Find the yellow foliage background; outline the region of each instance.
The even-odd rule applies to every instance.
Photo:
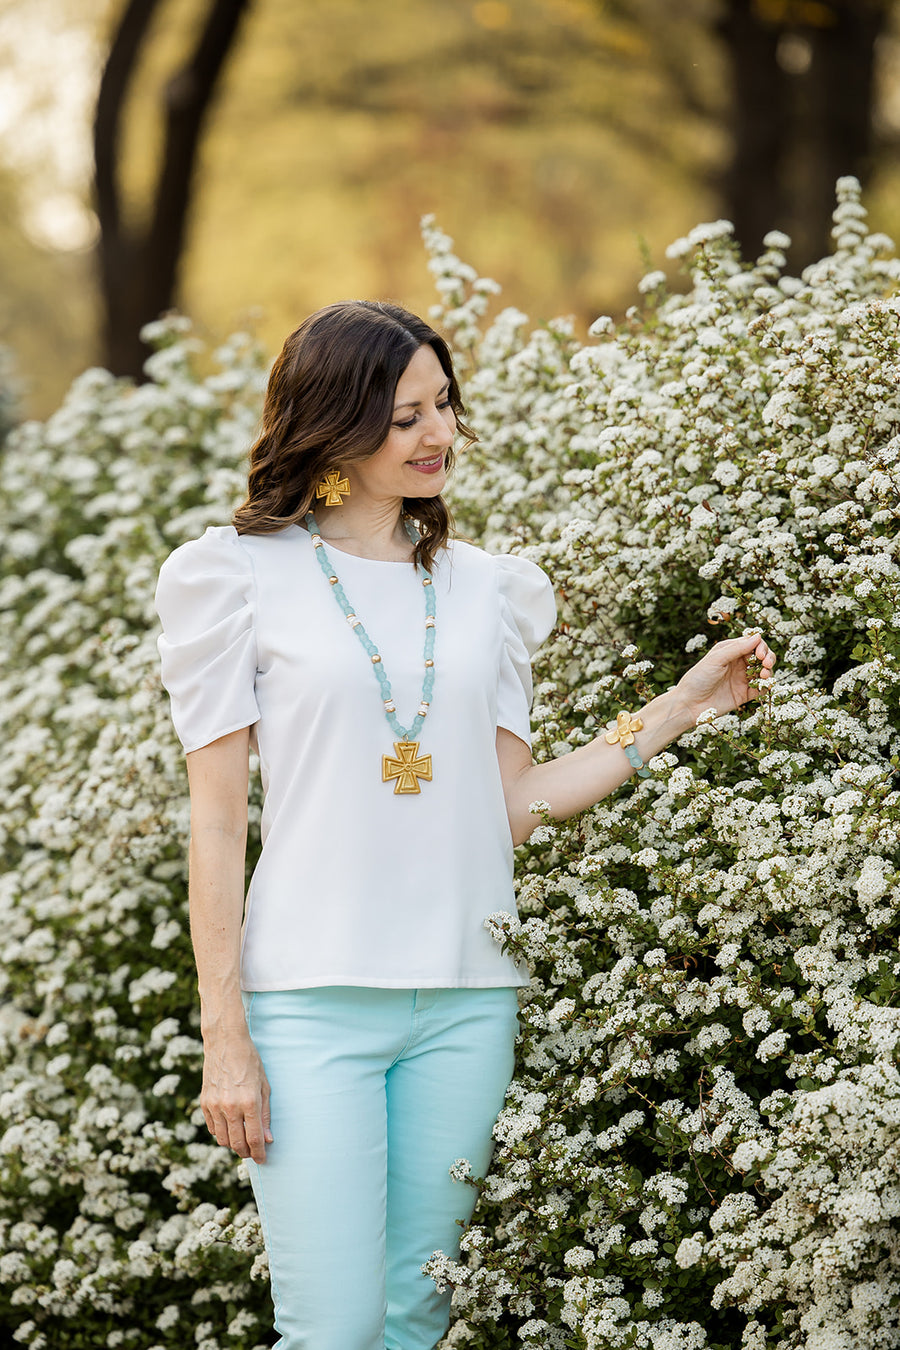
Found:
[[[661,0],[603,3],[598,0],[437,0],[255,0],[227,66],[203,139],[179,303],[213,339],[250,322],[272,351],[307,312],[332,300],[354,296],[393,298],[423,311],[435,300],[417,232],[420,215],[433,211],[464,257],[503,285],[504,299],[539,319],[569,312],[581,323],[632,304],[644,264],[665,265],[664,246],[698,221],[721,215],[715,181],[727,161],[727,68],[708,21],[715,6],[700,0],[672,7]],[[90,250],[52,251],[29,240],[17,221],[15,172],[0,173],[0,338],[13,348],[26,381],[25,406],[30,413],[49,413],[73,374],[95,359],[97,318]],[[149,198],[161,142],[160,96],[165,81],[183,60],[206,5],[201,0],[165,0],[154,22],[130,99],[122,148],[128,212],[138,220]],[[122,0],[0,0],[0,12],[31,4],[94,35],[98,70]],[[900,217],[900,174],[887,166],[869,197],[877,225],[888,230]],[[897,42],[881,56],[881,105],[891,117]],[[690,109],[678,87],[684,79],[703,95],[704,110]]]

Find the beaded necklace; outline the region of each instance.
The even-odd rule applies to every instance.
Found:
[[[382,782],[395,781],[394,794],[420,793],[419,778],[430,782],[432,778],[432,755],[419,755],[418,738],[429,708],[434,686],[435,592],[431,575],[424,568],[422,581],[425,603],[424,673],[421,698],[416,717],[407,729],[399,724],[389,682],[381,656],[352,607],[333,568],[313,513],[309,512],[305,519],[320,567],[331,586],[335,599],[368,655],[379,683],[386,718],[396,738],[394,744],[395,756],[383,755]],[[404,524],[412,544],[418,543],[418,534],[406,518]]]

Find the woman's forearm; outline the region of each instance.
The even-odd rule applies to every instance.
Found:
[[[536,800],[548,803],[551,818],[566,819],[607,796],[636,772],[620,743],[609,744],[603,731],[592,742],[571,753],[534,766],[526,746],[509,732],[500,732],[497,747],[512,836],[516,844],[527,839],[539,821],[529,808]],[[762,685],[771,678],[776,658],[762,637],[750,632],[742,637],[720,641],[683,675],[676,686],[639,708],[643,727],[635,733],[634,746],[644,763],[696,724],[701,713],[710,708],[724,715],[759,695]],[[750,683],[750,665],[756,664],[754,682]]]
[[[209,1034],[245,1027],[240,978],[240,940],[243,915],[247,817],[249,731],[243,728],[187,755],[187,763],[191,797],[191,825],[189,895],[191,929],[201,1004],[201,1028],[205,1040]]]
[[[209,1129],[220,1144],[260,1163],[265,1160],[267,1143],[271,1143],[269,1087],[261,1060],[248,1032],[241,998],[240,953],[246,847],[249,731],[246,727],[187,755],[191,795],[190,901],[191,926],[200,995],[204,1061],[200,1105]]]
[[[514,843],[523,842],[539,822],[529,807],[536,801],[547,802],[551,819],[565,819],[580,812],[610,794],[635,772],[621,745],[606,742],[605,729],[594,740],[572,752],[539,764],[524,762],[516,774],[505,776],[507,806]],[[677,689],[672,689],[648,702],[640,711],[643,727],[635,736],[635,747],[645,762],[694,725],[694,715]]]
[[[208,822],[192,826],[190,853],[190,877],[189,894],[191,933],[197,970],[201,1010],[201,1030],[204,1037],[244,1027],[245,1021],[241,997],[240,964],[240,941],[244,894],[244,865],[246,845],[246,824],[235,832]]]

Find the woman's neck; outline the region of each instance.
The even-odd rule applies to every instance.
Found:
[[[412,559],[412,546],[402,520],[402,500],[395,499],[391,501],[377,502],[361,500],[354,502],[348,500],[339,506],[330,507],[320,506],[314,513],[322,538],[344,551],[366,559],[385,561],[406,561]]]

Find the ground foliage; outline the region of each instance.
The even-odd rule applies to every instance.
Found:
[[[673,682],[694,653],[723,633],[762,627],[781,655],[774,690],[741,716],[709,715],[637,780],[569,825],[542,824],[520,856],[520,921],[493,915],[493,931],[532,961],[517,1076],[497,1128],[498,1150],[459,1266],[437,1257],[433,1273],[457,1286],[450,1344],[489,1350],[534,1346],[843,1350],[894,1345],[900,1332],[898,989],[898,548],[900,305],[892,297],[900,271],[889,241],[867,234],[855,183],[841,183],[834,254],[795,279],[784,275],[782,236],[752,268],[738,263],[725,225],[702,226],[674,248],[691,275],[688,294],[668,297],[660,273],[643,280],[644,303],[619,328],[600,320],[587,346],[561,321],[529,333],[526,317],[508,309],[482,334],[480,320],[493,288],[458,261],[433,225],[426,229],[445,327],[456,338],[480,443],[464,460],[454,489],[462,528],[492,547],[525,550],[554,576],[561,624],[537,660],[536,752],[561,754],[595,734],[609,716]],[[151,383],[137,388],[88,371],[48,423],[21,426],[5,445],[0,514],[6,558],[0,598],[5,723],[0,1051],[0,1324],[33,1349],[190,1346],[215,1350],[269,1343],[265,1265],[242,1170],[210,1143],[196,1106],[200,1050],[186,918],[186,780],[158,680],[152,595],[158,564],[175,544],[226,518],[238,495],[264,374],[259,352],[239,337],[220,351],[212,374],[198,374],[193,335],[176,319],[157,327]]]

